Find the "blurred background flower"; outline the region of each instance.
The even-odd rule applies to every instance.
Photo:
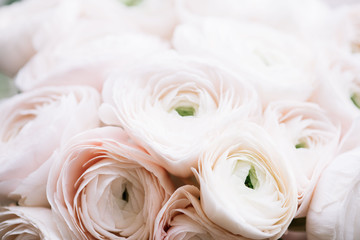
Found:
[[[1,99],[9,97],[16,94],[18,92],[13,81],[8,77],[0,72],[0,102],[1,100]]]

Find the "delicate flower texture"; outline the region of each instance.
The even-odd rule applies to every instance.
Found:
[[[265,130],[254,124],[244,122],[236,125],[224,131],[211,142],[200,156],[198,178],[200,183],[201,201],[202,208],[211,221],[229,231],[250,239],[278,239],[284,234],[295,214],[297,206],[296,184],[291,169]]]
[[[132,142],[121,128],[105,127],[87,131],[71,140],[64,148],[55,155],[56,161],[51,170],[47,190],[47,194],[63,239],[131,239],[138,240],[151,238],[154,221],[159,211],[173,192],[173,186],[164,169],[154,164],[147,152]]]
[[[55,43],[61,42],[64,38],[69,37],[68,29],[75,25],[87,23],[100,32],[104,32],[110,29],[114,32],[118,31],[129,25],[119,13],[121,4],[115,0],[104,0],[100,3],[95,0],[49,0],[45,1],[39,0],[28,0],[13,4],[0,8],[0,71],[10,76],[14,76],[21,67],[36,53]],[[85,32],[90,30],[81,29]],[[137,28],[132,26],[133,30]]]
[[[340,48],[343,54],[352,54],[360,56],[360,5],[358,4],[349,5],[343,4],[344,6],[336,11],[334,11],[332,15],[330,15],[327,22],[328,26],[326,26],[330,31],[326,37],[331,37],[333,42],[337,45],[334,46]],[[341,54],[341,52],[338,53]]]
[[[100,32],[98,28],[93,29],[94,24],[104,24],[101,22],[89,22],[85,24],[80,24],[73,26],[67,38],[60,42],[37,53],[19,72],[16,78],[17,85],[24,91],[46,85],[54,85],[77,84],[90,85],[101,91],[104,81],[112,70],[117,69],[126,69],[140,59],[152,53],[168,49],[168,44],[156,37],[139,33],[126,33],[122,30],[116,31],[102,27]]]
[[[310,240],[314,239],[341,240],[356,240],[360,235],[360,209],[359,205],[360,193],[360,147],[339,155],[329,167],[323,172],[315,191],[307,216],[306,225],[307,236]]]
[[[36,51],[34,45],[32,37],[42,24],[44,19],[49,19],[52,14],[57,11],[53,8],[59,0],[40,1],[42,0],[28,0],[21,3],[17,3],[7,6],[1,6],[0,11],[0,71],[10,76],[14,76],[19,69],[26,63]]]
[[[302,30],[309,31],[313,26],[318,24],[321,20],[329,15],[329,10],[324,1],[318,0],[303,0],[299,1],[275,0],[269,0],[265,1],[261,0],[254,0],[250,1],[244,0],[224,0],[220,1],[216,0],[199,0],[195,1],[191,0],[177,0],[176,9],[181,23],[200,23],[205,17],[218,17],[240,21],[247,21],[254,22],[273,27],[289,32],[298,32]]]
[[[100,109],[100,118],[107,124],[121,125],[135,141],[148,150],[158,163],[174,175],[187,178],[191,173],[190,167],[196,167],[200,147],[208,140],[208,136],[211,132],[216,131],[219,124],[224,124],[233,117],[256,120],[259,116],[261,110],[256,92],[246,81],[250,76],[243,73],[236,76],[212,62],[197,58],[180,56],[171,54],[163,55],[145,59],[144,63],[140,64],[128,72],[115,75],[105,83],[103,94],[104,102]]]
[[[155,221],[154,232],[154,240],[168,239],[169,240],[173,239],[180,240],[201,239],[206,240],[215,239],[225,239],[229,240],[242,239],[241,237],[232,234],[211,222],[202,210],[199,198],[200,198],[200,193],[199,189],[191,185],[184,185],[176,190],[168,201],[163,207],[159,213]]]
[[[165,39],[170,39],[172,35],[173,31],[176,26],[177,22],[177,16],[175,12],[174,5],[174,0],[115,0],[122,3],[123,3],[123,9],[121,9],[119,13],[123,18],[124,21],[130,21],[139,28],[142,32],[155,35]]]
[[[330,117],[336,121],[340,121],[343,130],[342,132],[343,136],[351,126],[354,119],[360,116],[360,58],[358,59],[348,56],[334,57],[334,56],[329,59],[322,59],[324,64],[319,69],[319,73],[321,81],[319,85],[314,92],[310,100],[318,104],[329,113]]]
[[[319,32],[324,36],[318,44],[327,46],[323,51],[318,61],[320,64],[318,70],[320,83],[314,92],[310,100],[315,102],[328,111],[332,119],[336,119],[341,121],[344,136],[351,126],[354,119],[360,116],[360,37],[360,4],[341,8],[334,12],[334,14],[329,16],[329,19]]]
[[[236,71],[246,69],[257,77],[248,80],[256,84],[264,104],[277,99],[289,99],[304,100],[308,99],[316,84],[314,68],[315,59],[309,47],[299,40],[294,36],[266,26],[254,23],[238,22],[229,20],[210,18],[204,18],[201,23],[197,25],[185,24],[178,27],[174,35],[173,42],[176,50],[183,53],[188,53],[201,55],[210,58],[215,58],[219,59],[229,67]]]
[[[311,103],[292,101],[278,101],[270,104],[267,108],[264,114],[264,121],[265,127],[269,132],[278,146],[280,146],[287,160],[291,165],[297,181],[298,200],[299,208],[297,214],[298,217],[305,217],[306,213],[318,180],[324,168],[332,161],[338,150],[340,136],[341,130],[339,125],[335,125],[322,109],[318,105]]]
[[[353,28],[353,33],[352,37],[349,42],[350,42],[351,49],[353,53],[358,55],[359,59],[360,57],[360,4],[356,4],[358,5],[349,6],[347,14],[349,18],[351,23],[351,27]]]
[[[4,207],[0,208],[0,238],[3,240],[21,239],[44,240],[61,240],[61,238],[54,221],[50,209],[45,208],[31,207],[23,207],[12,206],[8,207]]]
[[[45,187],[49,168],[51,164],[50,158],[54,150],[66,142],[69,138],[82,131],[99,126],[99,121],[97,112],[100,101],[100,97],[98,93],[95,89],[88,87],[72,86],[74,87],[41,88],[30,92],[17,95],[1,103],[0,108],[0,185],[0,201],[4,200],[10,192],[12,194],[12,198],[17,199],[21,198],[20,204],[31,205],[42,205],[47,203],[45,192]]]

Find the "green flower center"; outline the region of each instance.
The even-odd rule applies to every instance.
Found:
[[[258,182],[258,180],[255,168],[252,165],[251,167],[246,178],[244,183],[246,187],[253,189],[257,186]]]
[[[355,106],[360,109],[360,94],[356,93],[354,93],[353,95],[352,93],[351,99]]]
[[[308,148],[307,144],[305,143],[307,142],[299,142],[299,143],[295,145],[296,150],[297,149],[302,148]]]
[[[136,6],[140,4],[143,0],[120,0],[120,2],[129,7]]]
[[[195,111],[194,107],[190,106],[180,106],[176,108],[175,109],[175,110],[179,115],[183,117],[188,116],[193,116],[195,115]]]

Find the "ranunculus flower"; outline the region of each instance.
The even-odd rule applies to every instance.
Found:
[[[51,0],[47,1],[37,0],[28,0],[12,4],[8,6],[1,7],[0,12],[0,71],[12,77],[33,55],[51,45],[60,41],[69,36],[68,29],[73,27],[74,24],[85,23],[92,24],[93,28],[100,32],[104,32],[110,29],[117,31],[132,23],[125,22],[120,10],[122,4],[115,0],[104,0],[100,3],[93,0]]]
[[[116,30],[106,28],[99,31],[100,26],[107,26],[107,22],[99,22],[95,21],[81,24],[77,23],[70,29],[67,37],[61,41],[44,49],[35,55],[19,72],[15,80],[19,88],[24,91],[30,90],[40,86],[53,85],[64,85],[75,84],[90,85],[101,91],[103,84],[109,73],[115,69],[117,70],[126,69],[140,59],[155,52],[160,52],[169,48],[167,43],[154,36],[134,32],[132,33]],[[94,25],[100,25],[95,29]]]
[[[184,185],[176,190],[168,201],[163,207],[159,213],[155,221],[154,232],[154,240],[169,239],[183,240],[196,239],[201,239],[206,240],[215,239],[223,239],[232,240],[239,239],[239,237],[230,233],[209,220],[203,211],[201,205],[199,198],[200,198],[200,192],[197,187],[190,185]]]
[[[359,221],[360,217],[360,209],[359,205],[360,193],[360,149],[359,147],[339,155],[331,164],[328,168],[324,170],[318,183],[307,215],[306,225],[307,237],[310,240],[314,239],[319,240],[323,239],[342,240],[357,239],[360,235]]]
[[[61,240],[61,238],[55,223],[50,209],[37,207],[26,207],[11,206],[7,207],[0,207],[0,237],[2,240],[21,239],[31,239],[38,240],[36,239],[51,240]]]
[[[297,214],[298,217],[305,217],[314,190],[318,180],[325,167],[331,162],[337,153],[340,139],[341,129],[339,124],[333,123],[331,118],[326,114],[326,112],[317,105],[313,103],[293,101],[279,101],[270,103],[265,111],[264,116],[264,125],[276,143],[281,149],[285,157],[292,167],[297,181],[298,201],[299,206]]]
[[[322,58],[322,65],[319,69],[320,83],[314,92],[310,100],[318,104],[329,113],[330,117],[341,123],[342,127],[342,135],[344,135],[351,126],[354,119],[360,116],[360,54],[358,60],[356,57],[342,54],[340,55],[332,56],[326,59]]]
[[[339,54],[351,54],[360,56],[360,5],[358,4],[348,4],[344,1],[339,1],[339,6],[333,10],[332,14],[329,15],[327,20],[324,24],[322,31],[323,37],[330,39],[322,39],[328,42],[329,40],[333,44],[332,49],[327,49],[331,52],[336,52]]]
[[[0,71],[10,76],[14,76],[17,72],[31,57],[36,51],[32,37],[36,33],[43,23],[44,18],[50,18],[54,13],[56,4],[58,0],[43,1],[39,0],[28,0],[21,3],[12,4],[8,6],[2,6],[0,9]]]
[[[264,105],[273,100],[286,99],[304,100],[308,99],[317,83],[314,70],[315,58],[309,46],[295,36],[264,25],[247,22],[239,22],[217,18],[205,18],[198,24],[186,24],[178,26],[174,34],[173,41],[175,49],[181,53],[188,53],[200,55],[209,58],[215,58],[220,60],[235,71],[248,71],[257,76],[248,80],[256,85]]]
[[[236,117],[243,119],[256,121],[260,114],[261,109],[257,94],[253,88],[246,82],[252,75],[242,74],[235,75],[212,62],[205,59],[175,55],[170,53],[155,57],[147,58],[129,71],[112,76],[105,84],[103,92],[104,103],[100,109],[100,118],[107,124],[112,124],[122,126],[132,138],[149,152],[161,166],[165,167],[169,172],[177,176],[186,177],[191,175],[190,167],[196,167],[200,147],[207,142],[209,133],[216,131],[219,124],[223,124],[231,118]]]
[[[333,10],[335,11],[318,31],[320,36],[318,44],[322,47],[320,56],[318,60],[318,75],[320,80],[318,86],[314,92],[310,100],[317,103],[328,112],[333,119],[337,119],[341,121],[343,131],[343,135],[348,131],[354,119],[359,117],[360,109],[360,23],[360,6],[354,5]]]
[[[224,0],[220,1],[216,0],[199,0],[195,1],[191,0],[178,0],[176,6],[177,13],[181,23],[200,23],[205,17],[218,17],[245,22],[254,22],[274,27],[283,31],[298,33],[304,30],[307,32],[329,15],[329,9],[323,1],[313,0],[294,1],[280,0],[269,0],[265,1],[261,0],[254,0],[250,1],[244,0]]]
[[[149,154],[142,148],[134,144],[122,129],[114,127],[105,127],[91,130],[75,137],[54,156],[56,161],[51,170],[47,188],[47,195],[63,239],[150,239],[155,219],[159,211],[173,192],[173,185],[165,170],[159,166],[154,164]]]
[[[266,131],[254,123],[238,122],[213,138],[211,143],[204,150],[199,160],[198,178],[200,183],[200,199],[203,210],[211,221],[232,233],[251,239],[279,239],[286,231],[295,214],[297,206],[297,198],[296,185],[292,170],[280,151]]]
[[[99,121],[97,112],[100,102],[100,97],[97,91],[89,87],[73,86],[71,87],[42,88],[26,93],[22,93],[4,101],[0,105],[0,182],[0,202],[3,201],[11,194],[13,199],[20,200],[20,204],[31,205],[43,205],[47,203],[45,192],[45,187],[49,169],[52,163],[50,158],[54,151],[61,145],[65,143],[68,139],[82,131],[99,126]]]

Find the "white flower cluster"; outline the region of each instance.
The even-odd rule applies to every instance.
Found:
[[[358,239],[360,232],[360,3],[340,4],[336,1],[304,0],[25,0],[12,3],[0,2],[0,82],[9,77],[20,93],[0,101],[0,238],[4,240],[19,239],[117,239],[121,240],[262,239]]]

